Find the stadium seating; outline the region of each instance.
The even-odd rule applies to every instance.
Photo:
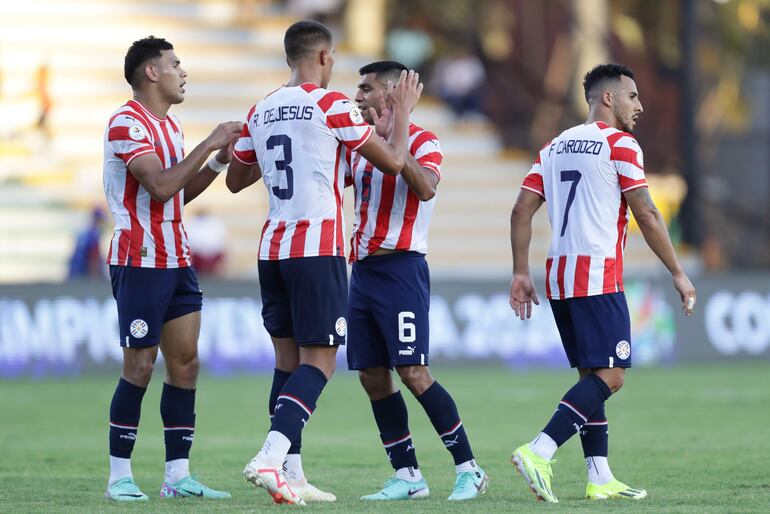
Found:
[[[123,55],[131,41],[152,34],[172,40],[189,76],[185,103],[173,108],[182,121],[188,148],[195,146],[219,120],[242,119],[252,103],[288,79],[282,45],[283,31],[294,20],[266,9],[249,27],[238,21],[234,2],[199,2],[136,0],[104,3],[96,0],[46,1],[28,5],[20,1],[6,7],[0,23],[1,73],[7,82],[12,64],[14,80],[25,77],[33,84],[36,69],[45,62],[50,70],[49,92],[54,102],[48,120],[50,139],[27,126],[3,127],[3,133],[16,134],[0,146],[0,281],[59,280],[65,277],[67,259],[72,247],[74,233],[86,222],[91,206],[103,203],[101,170],[103,129],[110,113],[129,97],[130,91],[122,76]],[[446,155],[430,239],[430,260],[435,277],[505,277],[511,269],[507,219],[532,155],[502,151],[492,127],[482,121],[454,123],[447,108],[427,97],[416,110],[415,121],[438,135]],[[189,207],[187,216],[202,208],[221,216],[228,228],[227,277],[255,276],[256,245],[266,210],[266,196],[261,186],[231,196],[221,180]],[[368,60],[338,52],[332,86],[352,96],[358,79],[357,68]],[[543,262],[550,232],[544,208],[537,216],[532,262]],[[629,240],[630,266],[643,266],[650,261],[650,252],[636,250],[641,240],[633,236]],[[348,226],[352,223],[351,195],[348,191],[345,210]],[[0,104],[13,105],[14,98],[7,95]]]

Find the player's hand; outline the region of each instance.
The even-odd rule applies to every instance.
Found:
[[[214,149],[223,149],[238,139],[243,126],[243,122],[229,121],[218,125],[207,138],[209,145]]]
[[[515,274],[511,283],[509,303],[516,316],[522,320],[531,318],[532,308],[532,303],[539,306],[539,301],[535,287],[531,277],[527,274]]]
[[[375,131],[380,137],[387,138],[390,132],[392,124],[392,111],[385,101],[385,95],[380,91],[377,97],[377,102],[379,110],[381,114],[377,115],[377,110],[373,107],[369,107],[369,113],[373,120],[375,128]]]
[[[393,87],[392,82],[388,82],[388,97],[394,109],[401,108],[406,109],[409,113],[418,102],[423,88],[423,84],[419,82],[419,74],[413,70],[403,71],[397,84]]]
[[[217,152],[216,157],[217,161],[224,164],[230,162],[233,154],[235,141],[231,141],[226,147],[222,148]]]
[[[693,313],[696,301],[696,290],[689,279],[684,272],[683,272],[673,277],[673,283],[674,287],[679,294],[682,302],[683,311],[686,316],[689,316]]]

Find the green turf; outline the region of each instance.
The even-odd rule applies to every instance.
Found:
[[[409,397],[412,432],[421,466],[432,490],[430,499],[386,505],[360,503],[358,496],[375,491],[390,472],[375,429],[369,406],[353,375],[341,371],[326,390],[304,436],[305,469],[314,483],[337,494],[339,501],[333,505],[311,505],[308,510],[364,512],[386,510],[400,512],[500,512],[625,510],[631,512],[770,512],[770,370],[767,363],[722,367],[710,366],[663,369],[635,369],[628,375],[625,389],[609,401],[611,463],[617,478],[650,491],[643,502],[591,502],[581,499],[586,479],[579,441],[572,439],[558,452],[553,485],[561,505],[537,504],[509,463],[511,449],[535,435],[552,413],[556,402],[575,377],[569,372],[515,373],[497,368],[434,368],[434,373],[455,397],[478,460],[492,478],[488,493],[475,502],[455,506],[446,502],[454,477],[452,462],[417,403]],[[144,400],[143,417],[134,456],[134,473],[138,484],[151,498],[149,504],[124,506],[102,500],[107,474],[107,414],[115,377],[32,381],[0,382],[0,512],[190,511],[249,512],[286,508],[272,505],[267,494],[244,483],[240,470],[260,447],[267,427],[266,403],[269,377],[202,378],[198,395],[196,440],[191,461],[201,480],[213,487],[231,491],[234,499],[220,502],[185,500],[160,501],[157,497],[163,470],[163,445],[158,405],[162,375],[156,375]]]

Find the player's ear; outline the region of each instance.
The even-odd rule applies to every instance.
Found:
[[[319,57],[319,61],[322,66],[326,65],[328,61],[329,57],[330,50],[327,48],[323,48],[320,52]]]
[[[155,66],[152,62],[148,62],[144,67],[144,73],[148,80],[152,82],[157,82],[159,78],[159,75]]]
[[[612,107],[612,104],[613,96],[612,92],[608,89],[609,90],[604,90],[601,95],[601,102],[607,107]]]

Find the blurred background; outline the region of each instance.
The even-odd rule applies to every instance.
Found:
[[[196,145],[220,121],[243,119],[250,105],[288,79],[282,44],[285,28],[298,19],[318,19],[333,30],[338,55],[330,87],[353,97],[361,64],[389,57],[419,70],[427,87],[413,120],[440,136],[445,158],[429,242],[429,260],[433,276],[431,333],[433,356],[448,361],[502,361],[513,367],[562,367],[566,363],[548,305],[541,305],[529,322],[515,321],[506,301],[511,265],[508,226],[510,210],[536,150],[558,132],[583,121],[588,111],[582,93],[582,75],[599,62],[619,62],[633,68],[645,111],[635,134],[644,150],[650,192],[667,221],[681,257],[699,292],[698,312],[685,322],[665,271],[632,224],[626,251],[626,283],[632,318],[635,363],[657,365],[696,361],[766,359],[770,356],[770,118],[770,0],[356,0],[30,0],[0,3],[0,377],[68,375],[116,367],[122,353],[117,343],[116,310],[103,260],[113,223],[102,193],[102,136],[109,114],[131,97],[123,75],[123,57],[132,41],[151,34],[171,40],[189,75],[185,102],[173,108],[184,126],[188,149]],[[205,295],[204,318],[200,346],[204,364],[214,373],[271,369],[272,347],[261,323],[256,264],[257,245],[268,201],[261,184],[233,196],[220,180],[186,208],[185,221]],[[531,260],[543,296],[542,278],[550,231],[544,208],[536,218]],[[345,212],[349,226],[353,217],[349,190]]]

